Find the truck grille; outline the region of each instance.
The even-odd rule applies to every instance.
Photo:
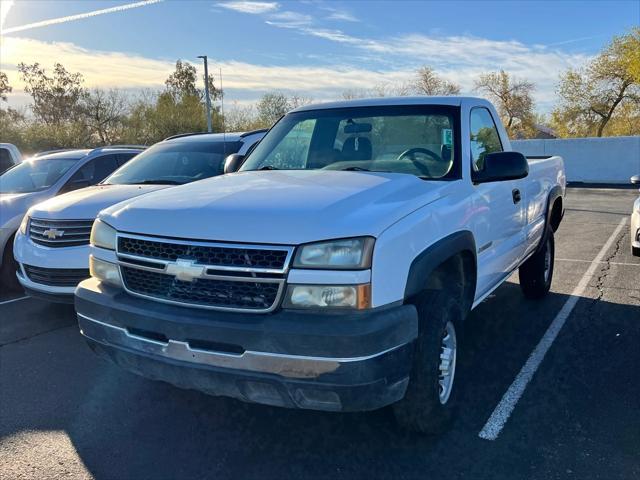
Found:
[[[152,259],[174,261],[180,258],[192,258],[199,264],[214,266],[256,268],[281,270],[284,266],[288,251],[256,248],[232,247],[197,245],[181,243],[172,243],[139,239],[127,237],[119,237],[118,249],[119,253],[127,254]]]
[[[257,313],[266,313],[276,308],[284,288],[285,277],[294,247],[280,246],[252,245],[186,241],[126,234],[118,234],[117,253],[125,289],[132,294],[170,303],[209,309],[243,311]]]
[[[275,302],[281,286],[277,283],[260,283],[199,278],[191,282],[181,281],[170,275],[123,266],[121,269],[126,287],[132,291],[159,299],[195,305],[220,307],[225,308],[253,310],[268,310]]]
[[[24,269],[27,276],[33,282],[50,286],[70,287],[74,287],[79,283],[90,276],[89,269],[60,269],[44,268],[23,264]]]
[[[66,247],[84,245],[88,245],[92,226],[94,220],[48,220],[32,218],[29,222],[29,236],[34,243],[50,247]]]

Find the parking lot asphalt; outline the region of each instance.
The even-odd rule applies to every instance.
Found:
[[[584,479],[640,479],[640,259],[630,256],[628,223],[621,227],[637,194],[634,190],[570,188],[568,192],[566,216],[556,237],[556,262],[552,292],[540,302],[523,299],[515,275],[472,312],[462,339],[457,384],[459,391],[458,415],[448,432],[437,438],[400,432],[389,409],[368,413],[342,414],[286,410],[205,395],[136,377],[94,356],[80,337],[72,307],[51,305],[41,301],[5,295],[0,300],[0,476],[7,479],[32,478],[160,479],[167,478],[317,478]],[[494,440],[480,435],[505,401],[510,410]],[[524,384],[518,395],[512,393]]]

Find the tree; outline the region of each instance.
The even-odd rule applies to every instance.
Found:
[[[181,98],[187,96],[197,96],[201,101],[205,101],[205,90],[197,87],[197,77],[196,68],[190,64],[177,59],[175,71],[169,76],[165,82],[166,87],[169,92],[177,98]],[[213,75],[208,76],[210,98],[213,101],[222,97],[222,91],[216,88]]]
[[[117,142],[122,137],[125,119],[129,109],[127,99],[120,91],[114,89],[107,91],[99,89],[93,89],[86,97],[84,103],[84,114],[87,125],[93,135],[97,136],[100,143],[104,145]]]
[[[558,91],[560,103],[553,113],[553,123],[560,127],[564,135],[595,135],[599,137],[604,135],[608,126],[618,113],[633,111],[635,109],[624,106],[629,103],[640,104],[640,28],[633,28],[630,33],[614,38],[604,50],[583,68],[567,70],[561,77]]]
[[[417,71],[415,80],[413,86],[413,88],[417,94],[422,95],[439,96],[458,95],[460,92],[460,86],[454,83],[440,77],[436,73],[431,67],[423,66]]]
[[[286,113],[292,109],[292,105],[288,97],[284,93],[278,92],[270,92],[263,95],[257,104],[258,118],[261,124],[265,126],[270,126]]]
[[[6,102],[7,100],[7,94],[11,92],[12,88],[9,84],[7,75],[3,72],[0,72],[0,100]]]
[[[18,67],[22,79],[25,83],[25,92],[31,95],[33,102],[31,108],[37,121],[50,125],[58,125],[65,122],[76,121],[81,118],[83,111],[82,102],[87,94],[86,90],[83,86],[83,78],[81,74],[68,72],[60,63],[55,63],[53,76],[48,76],[38,62],[31,65],[20,63]]]
[[[535,86],[530,82],[513,78],[506,72],[502,70],[498,72],[483,73],[475,82],[475,89],[483,93],[491,99],[496,107],[504,125],[510,137],[526,137],[530,135],[534,125],[534,106],[532,95]]]

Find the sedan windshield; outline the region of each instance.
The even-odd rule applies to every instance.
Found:
[[[41,159],[26,160],[0,175],[0,193],[28,193],[45,190],[54,184],[74,165],[78,162],[78,158],[39,158]]]
[[[223,173],[223,164],[225,156],[237,152],[242,142],[202,142],[188,141],[186,142],[170,142],[157,144],[140,154],[116,171],[102,183],[107,184],[161,184],[178,185],[218,175]]]
[[[406,106],[368,107],[305,111],[289,114],[276,124],[246,161],[241,170],[299,170],[315,169],[404,173],[427,179],[445,179],[458,178],[457,111],[456,107],[410,105]]]

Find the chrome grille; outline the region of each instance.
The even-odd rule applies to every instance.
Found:
[[[118,234],[117,254],[125,290],[132,294],[163,302],[209,309],[258,313],[270,312],[277,307],[284,288],[285,279],[294,247],[284,246],[254,245],[201,242],[124,234]]]
[[[69,287],[74,287],[79,283],[90,276],[89,269],[62,269],[44,268],[23,264],[24,271],[29,279],[36,283],[52,286]]]
[[[29,236],[34,243],[50,247],[66,247],[84,245],[88,245],[92,226],[94,220],[48,220],[33,218],[29,220]]]

